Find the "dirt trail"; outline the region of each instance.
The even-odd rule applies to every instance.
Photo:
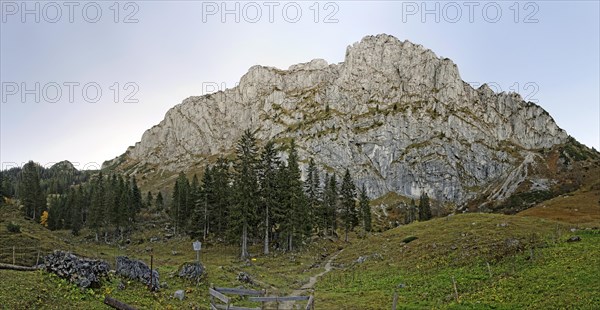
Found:
[[[318,278],[326,274],[332,270],[332,265],[331,267],[332,261],[344,250],[340,250],[330,257],[324,267],[324,271],[314,276],[310,277],[308,282],[304,284],[301,288],[293,291],[288,296],[300,296],[306,291],[313,288],[317,282]],[[287,302],[282,302],[280,305],[280,309],[293,309],[295,302],[293,301],[289,301]],[[297,304],[300,305],[300,303]]]

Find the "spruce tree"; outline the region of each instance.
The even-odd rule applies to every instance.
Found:
[[[408,208],[407,213],[407,219],[406,224],[410,223],[417,220],[418,214],[418,210],[414,199],[411,199],[411,200],[407,208]]]
[[[25,215],[35,221],[39,218],[44,210],[46,210],[46,198],[41,188],[40,181],[40,167],[32,161],[30,161],[24,165],[19,177],[19,198],[20,198],[25,210]]]
[[[324,200],[326,208],[325,209],[325,217],[327,220],[327,229],[331,230],[331,235],[334,235],[337,228],[337,212],[339,201],[339,197],[337,181],[335,174],[325,176],[327,181],[325,187]]]
[[[232,231],[241,237],[241,258],[245,259],[249,257],[248,248],[249,228],[255,223],[256,209],[259,203],[258,188],[258,164],[256,140],[253,134],[250,130],[245,130],[236,147],[236,159],[234,163],[234,186],[235,190],[234,195],[234,202],[230,218]]]
[[[317,169],[316,165],[313,159],[311,158],[308,166],[307,173],[307,177],[305,183],[305,189],[310,219],[317,229],[325,229],[324,220],[322,212],[322,205],[321,196],[322,196],[320,184],[319,173]]]
[[[75,197],[74,201],[73,210],[71,214],[72,218],[71,219],[71,231],[73,235],[78,236],[82,226],[82,210],[84,203],[84,199],[83,186],[79,185],[75,193]]]
[[[288,251],[293,251],[295,242],[299,242],[305,237],[309,235],[312,227],[311,226],[309,216],[308,206],[304,192],[301,177],[301,172],[298,164],[299,160],[295,142],[293,139],[290,144],[287,171],[286,176],[288,180],[286,183],[289,193],[289,205],[291,216],[290,215],[287,234],[288,242]]]
[[[230,214],[232,196],[230,184],[230,179],[229,162],[221,156],[217,161],[212,170],[213,182],[213,211],[208,211],[214,215],[214,224],[212,226],[216,234],[220,236],[225,236],[226,231]],[[209,222],[213,223],[211,219]]]
[[[367,194],[365,185],[363,184],[360,195],[359,201],[359,205],[363,227],[365,231],[370,232],[371,230],[371,215],[370,202],[369,198]]]
[[[348,234],[358,222],[356,208],[356,192],[354,183],[350,174],[349,169],[346,169],[343,179],[340,191],[341,199],[341,210],[342,220],[344,225],[345,237],[345,241],[348,242]]]
[[[428,193],[424,193],[420,196],[419,203],[419,220],[421,221],[425,221],[431,219],[431,208],[429,198],[427,194]]]
[[[146,200],[145,204],[146,208],[151,209],[152,209],[154,200],[153,196],[151,191],[148,191],[146,196]]]
[[[262,225],[264,226],[264,235],[263,252],[265,255],[269,254],[270,233],[273,225],[272,214],[278,203],[277,196],[277,182],[276,178],[277,174],[277,170],[280,164],[276,149],[273,141],[268,141],[263,150],[260,157],[259,181],[260,195]]]
[[[95,233],[95,240],[97,241],[102,228],[105,215],[105,192],[102,172],[101,171],[95,180],[92,188],[91,203],[88,218],[89,226]]]
[[[132,199],[131,203],[134,211],[133,213],[136,214],[140,212],[143,206],[143,204],[141,192],[138,187],[137,182],[135,177],[132,177],[130,182],[131,184],[131,193]]]
[[[173,191],[173,197],[171,210],[170,215],[174,222],[174,233],[182,233],[186,225],[186,216],[188,213],[187,211],[190,186],[186,176],[183,172],[180,172],[175,184]]]
[[[161,191],[159,191],[156,197],[155,205],[157,210],[158,211],[162,211],[164,208],[164,203],[163,196]]]
[[[205,168],[202,180],[202,185],[199,198],[198,196],[196,202],[195,223],[201,223],[202,232],[196,231],[197,236],[201,234],[204,240],[206,240],[209,233],[211,217],[213,212],[214,200],[214,185],[213,172],[211,167],[207,165]]]

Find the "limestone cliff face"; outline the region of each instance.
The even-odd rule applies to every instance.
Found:
[[[457,67],[450,59],[437,57],[433,52],[418,45],[386,35],[367,36],[347,49],[345,62],[330,65],[322,59],[292,66],[287,70],[258,66],[252,67],[241,79],[237,87],[205,96],[188,98],[168,111],[163,121],[144,133],[141,140],[118,159],[108,162],[104,165],[132,169],[153,167],[151,171],[179,171],[219,154],[230,152],[243,131],[248,128],[254,130],[260,140],[275,139],[285,141],[295,137],[302,158],[311,157],[324,168],[339,172],[349,166],[360,185],[365,184],[371,196],[375,197],[390,192],[415,197],[424,191],[436,199],[460,205],[465,203],[486,189],[502,196],[510,194],[510,184],[502,184],[530,161],[534,161],[538,150],[566,142],[568,136],[540,106],[523,101],[519,94],[495,93],[485,85],[476,90],[461,80]]]

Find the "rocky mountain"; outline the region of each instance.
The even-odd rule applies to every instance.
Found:
[[[312,158],[327,171],[341,173],[347,166],[351,169],[359,185],[365,184],[370,195],[376,197],[392,193],[405,197],[417,197],[423,192],[442,204],[463,207],[476,202],[481,208],[491,201],[502,201],[522,189],[548,188],[561,182],[552,179],[572,156],[566,153],[563,146],[573,144],[577,154],[582,152],[596,158],[598,154],[574,142],[539,105],[524,101],[517,93],[495,93],[485,84],[476,90],[461,79],[457,66],[449,58],[441,58],[422,46],[387,35],[368,36],[347,48],[344,62],[332,65],[320,59],[292,66],[286,70],[255,65],[242,77],[237,87],[207,95],[188,98],[168,111],[163,121],[145,132],[141,140],[120,156],[104,164],[104,169],[115,169],[132,174],[143,174],[142,180],[161,179],[167,180],[147,187],[168,185],[168,177],[179,171],[196,171],[222,154],[230,154],[236,142],[245,129],[255,130],[258,140],[274,139],[282,143],[294,138],[298,145],[301,158]]]

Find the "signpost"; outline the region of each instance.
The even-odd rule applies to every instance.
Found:
[[[197,268],[200,268],[200,253],[202,244],[200,241],[196,240],[197,241],[193,242],[193,248],[195,252],[196,250],[197,262]],[[197,282],[199,282],[199,278],[198,276]]]

